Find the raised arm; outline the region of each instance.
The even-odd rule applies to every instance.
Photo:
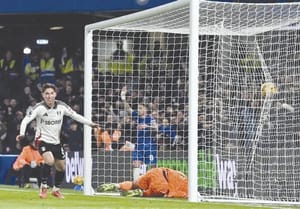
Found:
[[[133,110],[129,104],[128,103],[126,99],[127,88],[128,87],[124,86],[121,91],[121,99],[123,102],[125,110],[129,113],[130,113],[130,115],[132,114]]]

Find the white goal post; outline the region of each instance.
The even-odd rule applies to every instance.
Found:
[[[151,167],[156,166],[168,167],[179,170],[189,176],[189,201],[226,201],[299,204],[300,200],[300,26],[300,3],[233,3],[198,0],[179,0],[174,2],[151,9],[85,26],[85,116],[101,124],[101,132],[85,127],[84,164],[84,194],[89,195],[97,193],[97,188],[100,184],[130,180]],[[138,111],[142,105],[147,111],[147,117],[156,128],[150,130],[142,143],[137,123],[142,122],[132,112]],[[144,163],[136,168],[133,162],[140,147],[144,147],[145,159]]]

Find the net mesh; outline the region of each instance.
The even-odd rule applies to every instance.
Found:
[[[246,199],[299,202],[299,161],[299,107],[300,103],[299,42],[300,35],[299,30],[300,4],[246,4],[200,1],[199,34],[199,50],[198,145],[198,190],[202,196],[209,198]],[[132,179],[132,159],[133,147],[138,142],[137,129],[137,122],[127,110],[122,93],[126,89],[125,101],[134,110],[138,110],[139,104],[145,104],[149,114],[159,127],[151,133],[157,146],[157,166],[170,167],[187,173],[188,133],[188,107],[189,17],[189,5],[175,7],[176,3],[150,15],[142,13],[122,23],[112,21],[110,25],[93,29],[92,60],[93,73],[92,80],[92,114],[95,120],[101,124],[102,130],[93,134],[93,175],[92,184],[94,188],[102,183],[123,181]],[[273,84],[276,90],[272,93],[262,92],[261,86],[267,82]]]

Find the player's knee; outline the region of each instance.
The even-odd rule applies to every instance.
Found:
[[[55,163],[55,168],[57,171],[64,172],[65,170],[65,165],[64,161],[59,161]]]
[[[44,160],[44,164],[50,166],[51,168],[54,164],[54,161],[52,160]]]

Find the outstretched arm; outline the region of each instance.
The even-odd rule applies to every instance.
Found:
[[[82,123],[89,126],[93,128],[99,128],[99,125],[94,122],[89,120],[82,116],[83,115],[78,114],[74,111],[71,115],[70,113],[70,117],[78,122]]]
[[[87,125],[93,128],[99,128],[99,125],[96,123],[92,121],[87,119],[83,116],[75,112],[71,107],[64,103],[63,102],[63,106],[65,107],[65,115],[70,117],[76,121],[83,124]]]

